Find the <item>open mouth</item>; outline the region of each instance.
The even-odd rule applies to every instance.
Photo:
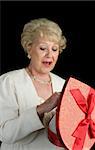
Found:
[[[52,61],[43,61],[42,63],[46,66],[50,66],[52,63]]]

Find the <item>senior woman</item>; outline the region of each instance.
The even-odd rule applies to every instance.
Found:
[[[53,116],[54,115],[57,104],[60,99],[60,93],[64,84],[65,80],[51,72],[56,64],[59,55],[66,46],[66,38],[62,35],[62,31],[57,23],[54,22],[45,18],[41,18],[35,19],[25,24],[23,31],[21,35],[21,43],[25,52],[26,52],[28,57],[30,61],[29,65],[25,68],[20,69],[11,71],[4,74],[0,76],[0,139],[2,142],[1,146],[1,150],[25,150],[38,149],[45,150],[56,149],[56,146],[50,143],[48,139],[46,134],[45,129]]]

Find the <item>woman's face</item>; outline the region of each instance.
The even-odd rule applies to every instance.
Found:
[[[31,57],[31,59],[32,69],[33,69],[37,72],[43,74],[49,73],[54,67],[57,61],[59,54],[59,45],[57,43],[49,41],[50,40],[39,38],[40,39],[36,40],[35,41],[32,45],[30,49],[29,53]]]

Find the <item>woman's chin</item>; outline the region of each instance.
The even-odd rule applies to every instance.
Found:
[[[43,67],[42,71],[45,73],[48,73],[53,70],[54,66],[50,66],[48,67]]]
[[[53,70],[53,68],[45,68],[45,70],[44,68],[42,72],[46,74],[47,74]]]

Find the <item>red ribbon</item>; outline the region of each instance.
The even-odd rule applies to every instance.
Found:
[[[57,135],[58,134],[56,134],[49,129],[51,128],[48,128],[48,137],[51,142],[55,145],[60,147],[64,147],[60,140],[59,139]]]
[[[80,108],[85,114],[85,119],[84,119],[80,122],[75,130],[72,135],[73,136],[76,138],[73,146],[72,150],[82,150],[84,143],[87,131],[88,131],[89,137],[91,138],[95,138],[95,124],[91,118],[91,114],[95,106],[95,94],[91,93],[90,92],[88,96],[86,101],[85,97],[82,94],[80,90],[78,89],[74,89],[69,91],[71,92],[71,93],[75,100],[77,104]]]

